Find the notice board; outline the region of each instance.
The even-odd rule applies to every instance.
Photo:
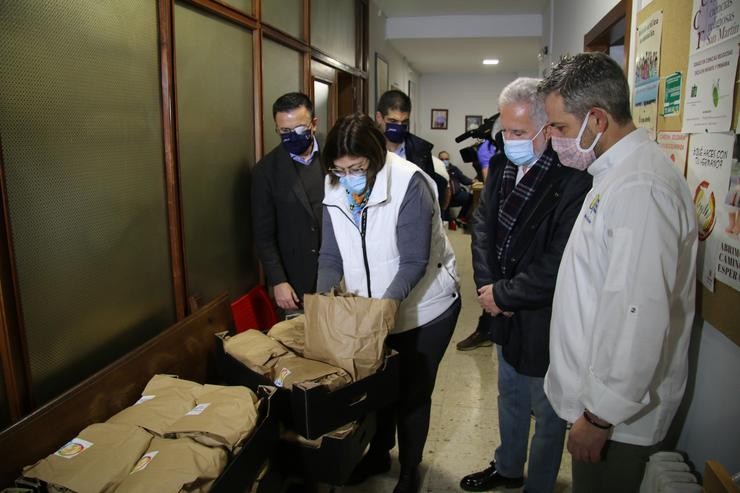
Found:
[[[645,8],[638,12],[635,29],[660,10],[663,14],[662,31],[662,41],[660,51],[660,82],[658,92],[658,114],[656,122],[657,132],[666,131],[681,132],[682,128],[687,75],[690,49],[690,30],[692,23],[693,0],[653,0]],[[700,284],[697,284],[697,313],[738,345],[740,345],[740,292],[716,279],[713,293]],[[666,79],[677,73],[682,74],[681,102],[678,112],[667,116],[663,113],[663,102],[665,97]],[[738,129],[738,110],[740,102],[740,91],[737,86],[739,77],[735,74],[735,85],[732,129]],[[634,70],[635,60],[630,60],[630,70]],[[634,40],[638,33],[633,32]]]

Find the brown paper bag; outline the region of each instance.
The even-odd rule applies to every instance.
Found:
[[[148,493],[204,492],[209,491],[213,483],[225,468],[228,460],[227,453],[222,447],[208,447],[189,438],[171,439],[154,438],[146,452],[132,469],[130,473],[115,491],[119,493]]]
[[[142,393],[142,396],[149,395],[155,395],[160,394],[164,391],[167,391],[175,389],[189,393],[195,398],[202,389],[202,385],[198,383],[187,380],[181,379],[173,375],[157,374],[152,377]]]
[[[63,446],[53,454],[31,466],[24,469],[24,476],[41,480],[59,489],[65,488],[79,493],[112,491],[128,474],[147,449],[152,439],[151,435],[139,427],[124,424],[101,423],[88,426],[75,438]]]
[[[277,341],[257,330],[249,330],[233,336],[222,336],[224,340],[224,348],[225,352],[241,362],[251,370],[261,375],[269,377],[271,369],[276,358],[289,354],[289,350]]]
[[[267,335],[278,341],[299,356],[304,356],[305,336],[305,315],[301,315],[294,318],[277,323],[267,332]]]
[[[156,436],[163,436],[168,428],[196,405],[196,401],[192,394],[180,388],[172,388],[168,390],[162,389],[155,394],[145,394],[134,405],[124,409],[109,419],[107,422],[140,426]]]
[[[189,437],[208,446],[225,446],[230,452],[252,433],[257,422],[258,414],[256,405],[257,399],[256,395],[248,388],[239,386],[226,387],[209,385],[206,389],[198,398],[198,405],[167,428],[166,437]]]
[[[270,377],[276,386],[288,389],[292,389],[295,384],[299,384],[306,389],[324,385],[331,391],[347,385],[352,382],[351,378],[345,370],[320,362],[293,355],[286,355],[277,359]]]
[[[343,368],[356,381],[376,372],[383,362],[385,339],[395,323],[395,318],[399,303],[395,300],[366,298],[352,295],[316,294],[305,294],[304,305],[306,319],[305,342],[305,357]]]

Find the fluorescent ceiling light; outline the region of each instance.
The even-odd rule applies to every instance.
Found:
[[[495,65],[499,64],[499,59],[484,59],[483,62],[484,65]]]

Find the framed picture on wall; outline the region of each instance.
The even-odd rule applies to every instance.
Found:
[[[389,68],[386,60],[376,52],[375,57],[375,107],[381,95],[389,89]]]
[[[482,115],[465,115],[465,132],[479,127],[482,123],[483,119]]]
[[[431,129],[448,129],[448,109],[431,109]]]

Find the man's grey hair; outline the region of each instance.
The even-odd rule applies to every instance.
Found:
[[[539,91],[543,98],[556,91],[563,99],[564,107],[567,112],[581,119],[593,108],[597,107],[607,111],[617,123],[623,125],[632,121],[630,106],[630,94],[627,80],[623,71],[619,64],[607,55],[599,52],[590,52],[562,58],[540,84]]]
[[[547,122],[547,117],[544,107],[544,99],[538,92],[538,87],[540,79],[525,77],[521,77],[516,79],[505,87],[499,95],[498,104],[500,110],[504,105],[517,104],[527,104],[530,108],[530,117],[539,129]]]

